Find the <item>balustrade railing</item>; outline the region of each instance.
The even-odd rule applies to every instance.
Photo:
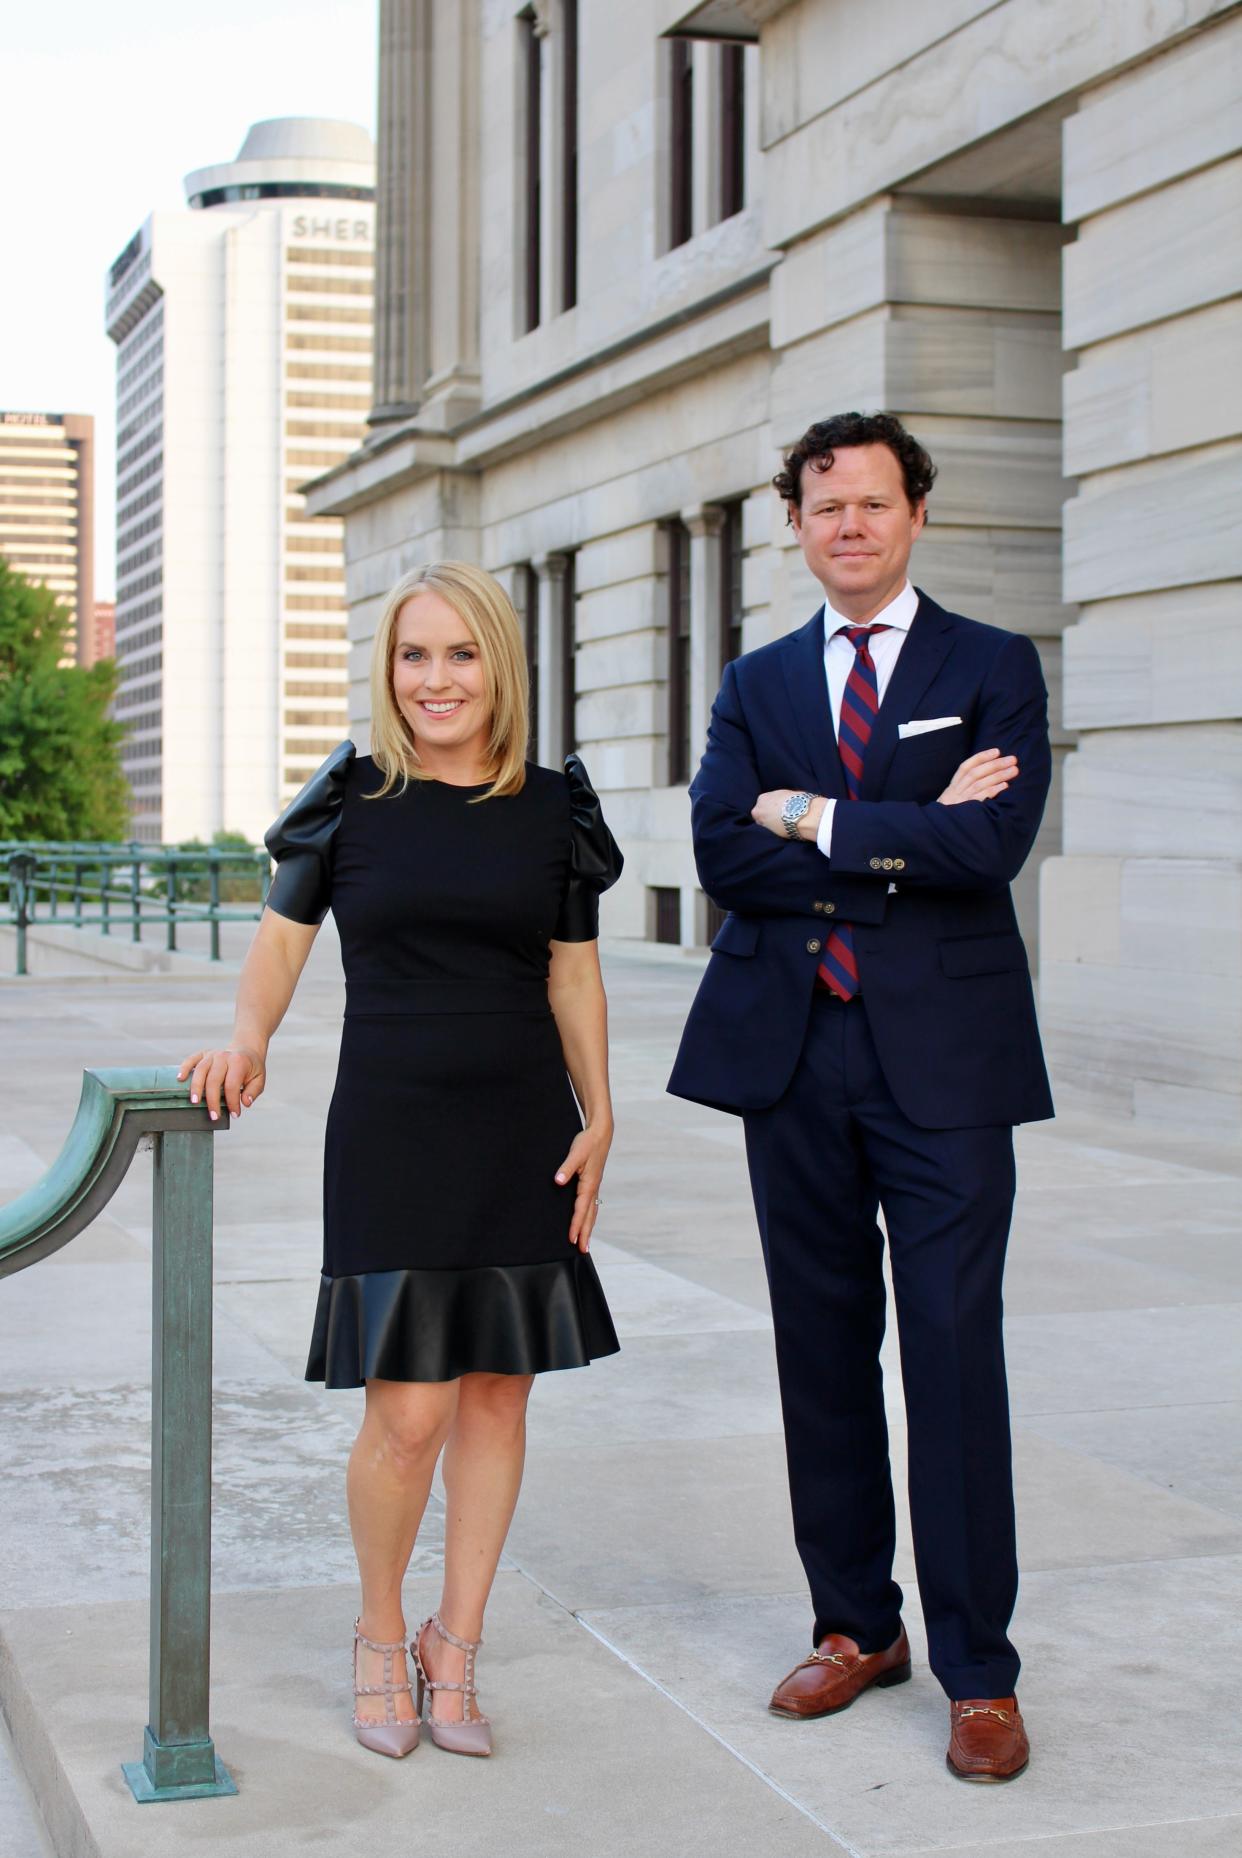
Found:
[[[0,1279],[31,1266],[67,1244],[100,1214],[120,1184],[142,1139],[149,1138],[153,1154],[152,1493],[149,1712],[141,1760],[121,1764],[126,1781],[139,1803],[236,1793],[236,1786],[215,1753],[209,1726],[213,1137],[228,1127],[227,1109],[213,1125],[205,1105],[191,1106],[188,1085],[169,1067],[86,1070],[79,1109],[60,1156],[44,1178],[0,1211]]]
[[[163,928],[166,949],[176,952],[181,926],[207,923],[210,960],[220,960],[220,925],[224,922],[258,920],[271,882],[271,865],[265,850],[216,847],[161,847],[78,842],[0,842],[0,924],[16,930],[16,974],[28,973],[28,931],[39,924],[98,929],[105,937],[117,932],[140,944],[145,928]]]

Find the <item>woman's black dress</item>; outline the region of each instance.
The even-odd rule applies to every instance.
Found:
[[[374,761],[343,742],[276,822],[265,841],[278,865],[267,904],[283,916],[312,925],[331,908],[339,931],[347,989],[342,1044],[325,1140],[324,1264],[306,1377],[335,1387],[360,1386],[369,1378],[439,1382],[473,1371],[527,1373],[583,1365],[619,1346],[592,1259],[567,1242],[577,1179],[558,1188],[553,1177],[581,1126],[548,996],[549,940],[583,941],[598,934],[598,896],[620,875],[621,859],[580,761],[570,756],[564,775],[528,763],[524,788],[516,795],[479,800],[485,789],[418,780],[381,798],[370,798],[382,781]]]

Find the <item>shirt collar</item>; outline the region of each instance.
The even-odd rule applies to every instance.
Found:
[[[918,594],[908,579],[901,590],[882,610],[866,623],[870,626],[881,625],[904,632],[909,632],[918,608]],[[825,639],[829,642],[839,631],[859,623],[839,613],[825,600],[824,613]]]

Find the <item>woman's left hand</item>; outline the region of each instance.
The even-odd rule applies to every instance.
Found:
[[[593,1128],[589,1125],[577,1135],[565,1160],[557,1171],[555,1178],[558,1185],[566,1185],[577,1176],[577,1188],[574,1210],[569,1232],[569,1242],[587,1253],[600,1204],[599,1190],[612,1138],[612,1129]]]

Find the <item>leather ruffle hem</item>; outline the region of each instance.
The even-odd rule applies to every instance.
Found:
[[[305,1379],[333,1388],[360,1387],[370,1378],[425,1382],[452,1380],[468,1372],[529,1374],[588,1365],[591,1360],[616,1352],[620,1346],[592,1259],[575,1249],[563,1261],[436,1270],[399,1269],[322,1279]]]

